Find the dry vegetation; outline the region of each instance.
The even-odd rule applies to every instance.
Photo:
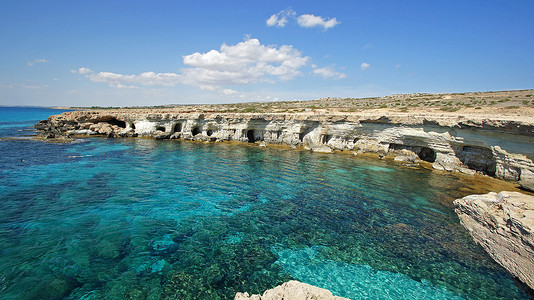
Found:
[[[482,92],[460,93],[437,93],[427,94],[423,93],[390,95],[385,97],[367,98],[327,98],[305,101],[252,102],[246,103],[222,104],[190,105],[174,105],[147,107],[127,107],[121,109],[149,109],[159,112],[242,113],[341,113],[345,114],[378,111],[385,113],[437,113],[502,114],[515,114],[523,116],[530,116],[534,114],[534,90],[518,90],[516,91]],[[112,108],[92,107],[91,109],[108,109]]]

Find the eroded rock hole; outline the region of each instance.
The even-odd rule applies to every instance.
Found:
[[[433,149],[426,147],[422,147],[419,153],[418,154],[419,158],[422,160],[433,163],[436,159],[436,153]]]
[[[330,141],[332,137],[331,135],[322,135],[321,138],[321,142],[324,144],[328,144],[329,140]]]
[[[471,169],[482,172],[491,176],[494,176],[496,171],[496,161],[492,151],[490,148],[474,146],[463,146],[460,151],[456,150],[456,156],[466,165]]]
[[[209,136],[212,136],[213,134],[213,130],[210,129],[209,131],[208,129],[206,134]]]
[[[136,128],[134,123],[130,123],[130,127],[135,130]]]
[[[157,126],[156,129],[156,131],[160,131],[165,132],[165,127],[161,126]]]
[[[248,130],[247,133],[247,138],[249,143],[254,143],[255,141],[254,130]]]
[[[195,136],[196,136],[196,135],[201,133],[201,131],[199,127],[194,127],[192,131],[192,135]]]
[[[180,123],[176,123],[173,127],[172,133],[181,132],[182,130],[182,124]]]
[[[121,128],[126,128],[126,122],[124,121],[119,120],[113,117],[102,117],[104,118],[97,119],[92,122],[96,124],[100,122],[105,122],[111,125],[113,125],[117,126]]]

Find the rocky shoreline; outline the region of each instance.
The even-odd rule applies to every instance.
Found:
[[[534,289],[534,197],[516,192],[504,192],[496,193],[492,192],[484,195],[472,195],[453,201],[456,206],[455,210],[459,217],[462,225],[467,229],[477,244],[481,245],[492,258],[532,289]]]
[[[292,147],[302,147],[318,152],[351,151],[356,154],[369,153],[382,157],[387,156],[409,165],[416,165],[423,160],[431,164],[434,169],[461,172],[469,174],[479,173],[505,180],[518,182],[525,189],[534,191],[534,154],[530,146],[534,143],[534,123],[504,119],[467,119],[462,116],[428,116],[416,114],[373,114],[355,113],[349,114],[305,113],[185,113],[168,111],[148,110],[104,110],[73,111],[53,116],[36,124],[35,128],[41,131],[40,138],[66,140],[79,136],[134,137],[149,137],[157,139],[177,139],[213,142],[234,141],[267,145],[286,145]]]
[[[318,152],[350,151],[356,155],[369,154],[382,158],[387,157],[411,167],[425,163],[438,170],[471,174],[478,173],[505,180],[517,182],[525,190],[534,191],[534,150],[534,122],[507,118],[466,118],[460,115],[440,115],[408,113],[403,114],[333,113],[220,113],[178,112],[172,110],[144,109],[102,110],[73,111],[49,117],[35,125],[41,139],[50,140],[68,141],[81,136],[101,136],[111,138],[142,137],[160,139],[177,139],[208,142],[234,141],[255,144],[259,146],[283,145],[295,148],[300,147]],[[480,245],[500,264],[530,287],[534,289],[534,243],[531,236],[534,226],[534,197],[512,192],[503,192],[484,195],[471,195],[455,201],[457,213],[463,225]],[[341,299],[322,289],[296,282],[290,282],[259,295],[238,294],[235,299],[278,299],[288,293],[294,293],[311,296],[303,299],[324,299],[313,296],[315,292],[326,292],[331,299]]]

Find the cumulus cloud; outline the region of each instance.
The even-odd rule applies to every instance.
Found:
[[[304,14],[297,17],[296,12],[289,8],[288,8],[270,16],[266,21],[267,26],[285,27],[290,19],[296,20],[298,25],[305,28],[321,27],[326,30],[341,23],[335,18],[324,18],[320,16],[316,16],[312,14]]]
[[[49,62],[45,59],[35,59],[35,60],[27,62],[27,65],[31,67],[32,66],[33,66],[38,63],[45,63]]]
[[[269,26],[283,27],[287,24],[288,20],[288,18],[294,18],[296,14],[294,11],[289,8],[284,10],[283,10],[276,14],[272,14],[270,18],[266,20],[266,24]]]
[[[181,73],[165,73],[145,72],[138,75],[126,75],[109,72],[94,73],[91,69],[83,67],[70,72],[83,75],[93,82],[107,83],[110,87],[123,88],[132,88],[140,86],[164,86],[171,87],[180,84],[187,84],[197,86],[202,89],[218,91],[224,94],[233,94],[238,92],[231,89],[223,88],[223,86],[245,85],[260,82],[274,82],[278,80],[289,80],[301,74],[300,68],[307,64],[309,57],[302,56],[301,52],[289,45],[285,45],[278,47],[270,45],[262,45],[258,39],[248,39],[235,45],[222,45],[219,50],[212,50],[205,53],[197,52],[183,57],[183,62],[187,67],[181,70]]]
[[[314,70],[313,71],[314,74],[319,75],[326,79],[328,78],[335,79],[341,79],[346,78],[346,74],[336,71],[333,66],[329,66],[322,68],[318,68],[315,66],[313,66]]]
[[[307,28],[316,27],[323,27],[324,31],[335,26],[339,24],[340,22],[339,23],[335,17],[331,19],[313,15],[311,14],[303,14],[305,15],[300,15],[297,20],[299,26]]]
[[[184,75],[184,83],[200,86],[241,85],[264,81],[272,81],[272,78],[277,78],[281,80],[289,80],[302,73],[298,70],[307,63],[309,58],[302,56],[301,52],[289,45],[284,45],[280,47],[262,45],[257,39],[249,39],[232,46],[224,44],[220,47],[219,51],[213,50],[206,53],[195,53],[183,57],[184,64],[193,67],[184,69],[182,71]]]
[[[368,69],[371,65],[365,62],[363,62],[360,66],[360,67],[362,71]]]

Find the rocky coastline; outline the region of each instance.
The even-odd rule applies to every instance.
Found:
[[[355,154],[365,153],[385,157],[390,157],[407,165],[414,166],[423,161],[430,163],[434,169],[472,174],[479,173],[505,180],[518,182],[524,189],[534,191],[534,151],[530,148],[534,141],[534,123],[507,119],[466,118],[459,115],[438,116],[409,113],[402,114],[330,113],[220,113],[176,112],[152,109],[139,110],[116,109],[112,110],[92,110],[67,112],[39,122],[35,126],[41,133],[39,137],[45,139],[67,140],[80,136],[131,137],[148,137],[158,139],[178,139],[211,142],[236,141],[261,145],[284,145],[303,148],[318,152],[351,151]]]
[[[462,225],[467,229],[477,244],[481,245],[492,258],[532,289],[534,289],[534,197],[516,192],[504,192],[496,193],[492,192],[484,195],[472,195],[453,201],[456,206],[455,210],[458,215]]]
[[[255,144],[259,146],[283,145],[293,148],[302,148],[317,152],[328,153],[342,151],[393,159],[407,166],[416,167],[421,164],[437,170],[470,174],[482,174],[508,181],[516,182],[525,190],[534,191],[534,121],[532,117],[522,118],[486,116],[468,117],[458,114],[442,114],[374,112],[344,113],[335,112],[289,113],[273,113],[182,112],[169,109],[106,109],[73,111],[53,116],[34,125],[40,133],[38,138],[51,141],[69,141],[78,137],[97,136],[112,138],[152,138],[160,140],[171,139],[208,142],[222,142],[231,141]],[[497,262],[530,287],[534,289],[534,242],[531,237],[534,227],[534,197],[512,192],[503,192],[484,195],[471,195],[455,201],[456,211],[462,224],[471,234],[474,240],[484,248]],[[342,299],[325,290],[297,282],[288,282],[261,295],[236,294],[236,299],[277,299],[297,293],[303,299],[324,299],[315,297],[315,292],[327,293],[328,299]]]

